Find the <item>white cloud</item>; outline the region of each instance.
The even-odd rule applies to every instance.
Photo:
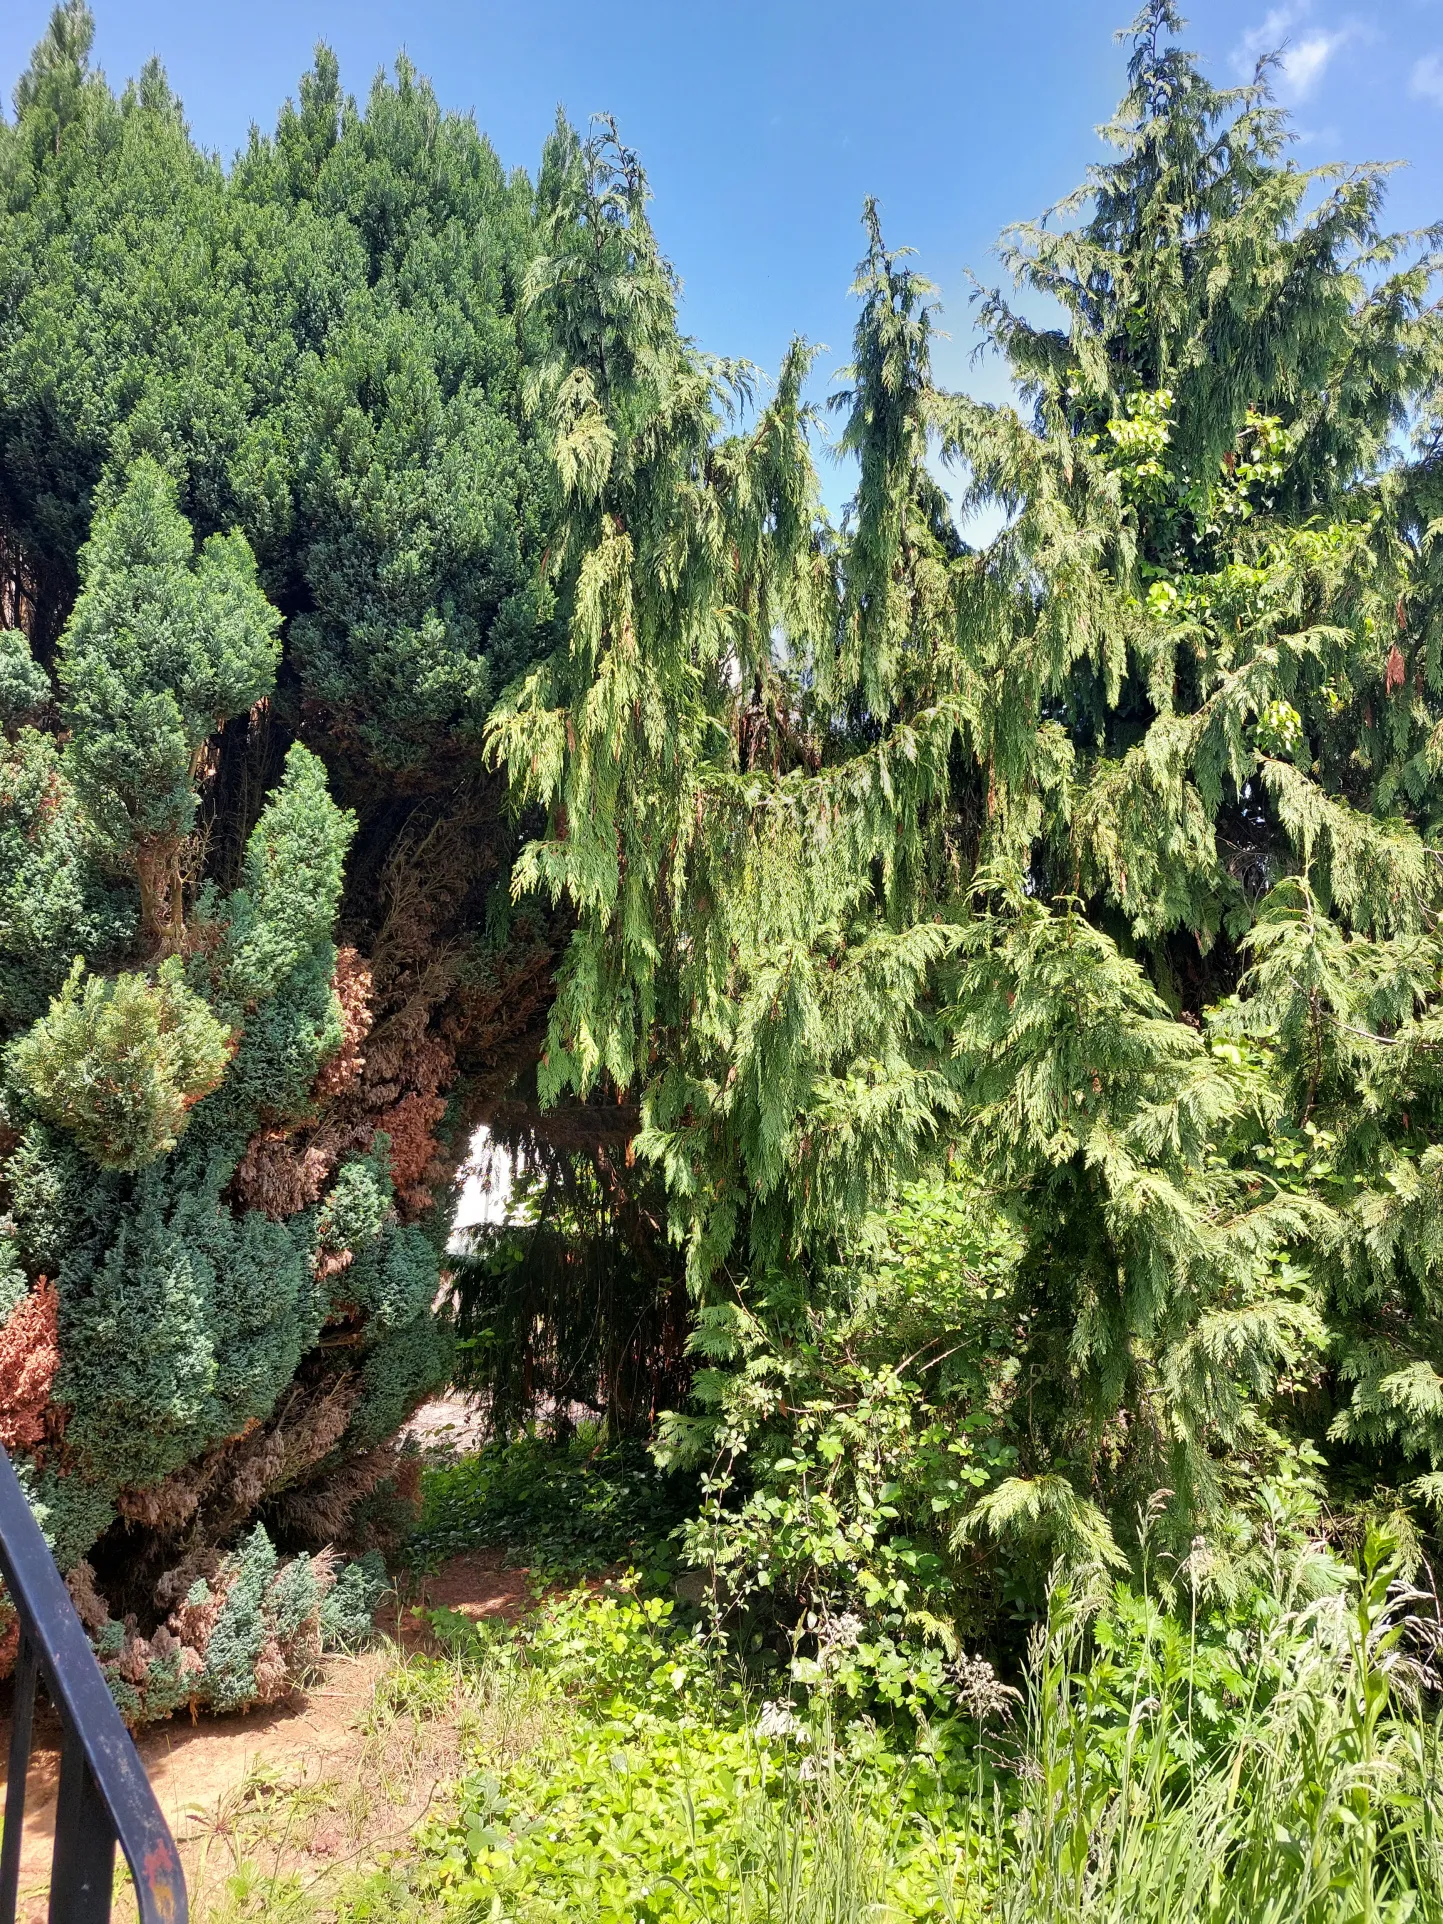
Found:
[[[1313,92],[1336,52],[1357,34],[1352,26],[1333,30],[1314,28],[1294,37],[1293,30],[1301,25],[1310,11],[1308,0],[1295,0],[1271,9],[1259,26],[1245,32],[1232,55],[1232,65],[1241,77],[1250,77],[1260,55],[1282,50],[1275,83],[1281,99],[1303,101]]]
[[[1443,54],[1434,53],[1420,58],[1415,64],[1411,72],[1410,90],[1414,95],[1431,100],[1443,107]]]
[[[1287,49],[1283,61],[1282,78],[1296,98],[1305,98],[1313,89],[1338,46],[1342,43],[1344,35],[1322,33],[1306,37]]]

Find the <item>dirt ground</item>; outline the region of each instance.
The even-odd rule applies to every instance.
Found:
[[[227,1841],[284,1789],[287,1825],[301,1829],[288,1839],[287,1861],[313,1859],[318,1867],[401,1841],[425,1812],[455,1761],[454,1742],[439,1728],[428,1745],[408,1744],[403,1766],[387,1754],[371,1712],[378,1682],[395,1662],[394,1651],[379,1647],[354,1656],[331,1656],[317,1682],[287,1703],[246,1714],[171,1722],[139,1732],[137,1747],[181,1850],[191,1891],[210,1886],[227,1861]],[[429,1579],[417,1601],[380,1627],[407,1650],[425,1647],[426,1629],[414,1610],[445,1606],[476,1618],[519,1615],[531,1596],[525,1571],[502,1568],[499,1553],[482,1552],[454,1560]],[[43,1924],[59,1760],[57,1722],[41,1709],[28,1781],[18,1924]],[[9,1740],[9,1718],[0,1718],[0,1787],[4,1786]]]

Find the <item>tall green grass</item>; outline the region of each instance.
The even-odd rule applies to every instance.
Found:
[[[1109,1665],[1095,1662],[1086,1609],[1058,1587],[1047,1626],[1036,1637],[1017,1735],[999,1748],[1000,1773],[979,1771],[972,1793],[958,1797],[946,1849],[929,1854],[935,1882],[929,1899],[900,1890],[902,1824],[879,1819],[876,1800],[834,1750],[818,1747],[811,1775],[781,1798],[754,1803],[756,1878],[740,1916],[772,1924],[852,1924],[917,1915],[1028,1924],[1432,1924],[1443,1919],[1443,1744],[1427,1705],[1437,1694],[1435,1601],[1400,1585],[1389,1562],[1373,1554],[1353,1590],[1282,1610],[1235,1651],[1247,1693],[1225,1721],[1203,1715],[1193,1666],[1184,1663],[1170,1681],[1144,1666],[1122,1717]]]
[[[1005,1813],[999,1800],[973,1814],[989,1839],[991,1915],[1010,1924],[1307,1924],[1428,1924],[1443,1917],[1443,1792],[1439,1783],[1439,1733],[1424,1709],[1432,1678],[1425,1654],[1408,1648],[1429,1631],[1385,1561],[1373,1560],[1352,1594],[1324,1598],[1280,1615],[1244,1652],[1250,1689],[1221,1744],[1200,1737],[1196,1692],[1186,1673],[1156,1698],[1138,1693],[1120,1733],[1080,1659],[1085,1649],[1080,1614],[1063,1605],[1034,1655],[1015,1810]]]

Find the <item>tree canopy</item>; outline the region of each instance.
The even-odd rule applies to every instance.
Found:
[[[511,882],[578,910],[551,1020],[547,1086],[640,1090],[639,1153],[660,1165],[700,1301],[711,1413],[673,1419],[670,1446],[684,1456],[754,1448],[762,1403],[745,1365],[771,1278],[852,1262],[900,1183],[950,1148],[1027,1238],[1010,1287],[1029,1428],[1014,1477],[981,1495],[979,1515],[1038,1515],[1044,1494],[1114,1522],[1166,1487],[1185,1543],[1251,1445],[1276,1447],[1279,1421],[1389,1486],[1433,1497],[1443,1442],[1437,1282],[1433,1269],[1437,984],[1439,317],[1433,235],[1391,236],[1381,224],[1386,168],[1296,168],[1266,78],[1219,91],[1177,43],[1178,16],[1160,0],[1131,29],[1128,90],[1107,134],[1115,153],[1049,221],[1012,230],[1003,255],[1025,300],[979,289],[983,334],[1014,376],[1013,407],[941,392],[930,373],[931,290],[868,215],[850,390],[837,401],[859,488],[839,530],[816,512],[801,343],[749,432],[729,428],[740,375],[678,342],[679,367],[608,401],[596,360],[553,427],[569,544],[557,548],[565,642],[501,701],[491,752],[548,818]],[[592,148],[597,213],[624,204],[630,256],[655,292],[635,306],[642,340],[667,289],[641,214]],[[632,447],[683,472],[639,502]],[[1000,511],[1003,531],[973,548],[967,515]],[[533,277],[555,305],[564,264],[548,256]],[[1063,324],[1029,321],[1026,295],[1049,295]],[[670,393],[700,396],[704,428],[669,403]]]
[[[228,172],[197,149],[157,63],[118,95],[90,65],[91,15],[75,0],[56,12],[0,132],[0,573],[4,573],[3,920],[0,948],[6,1038],[5,1315],[29,1287],[55,1309],[40,1399],[50,1409],[26,1472],[63,1568],[88,1554],[108,1595],[153,1621],[167,1571],[206,1572],[252,1518],[294,1547],[379,1529],[415,1478],[391,1441],[414,1405],[450,1373],[450,1328],[433,1310],[456,1168],[478,1106],[513,1079],[543,1012],[551,939],[546,917],[500,916],[494,898],[514,837],[480,747],[494,695],[551,640],[538,563],[549,518],[549,471],[522,399],[522,368],[538,357],[521,304],[535,226],[532,189],[402,61],[358,106],[324,48],[270,137],[257,135]],[[36,1435],[16,1414],[4,1440]]]

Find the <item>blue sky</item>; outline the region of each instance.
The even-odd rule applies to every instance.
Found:
[[[888,240],[916,248],[921,268],[938,283],[952,340],[939,350],[940,373],[953,384],[995,394],[997,377],[972,366],[965,268],[995,278],[994,240],[1005,223],[1034,215],[1076,184],[1100,148],[1093,131],[1120,95],[1125,52],[1111,40],[1134,0],[782,0],[515,0],[107,0],[95,0],[98,60],[116,85],[159,52],[199,141],[229,157],[254,121],[268,128],[321,37],[337,49],[346,88],[363,95],[375,71],[403,46],[449,107],[472,109],[506,164],[533,168],[559,100],[574,118],[612,110],[651,174],[658,230],[685,283],[684,321],[705,347],[775,366],[794,331],[845,354],[852,319],[847,290],[861,245],[858,217],[865,193],[880,197]],[[1443,218],[1443,0],[1196,0],[1186,38],[1220,81],[1239,76],[1262,47],[1290,45],[1279,91],[1297,116],[1299,161],[1403,159],[1390,204],[1400,226]],[[0,11],[0,82],[7,94],[49,16],[48,0],[6,0]]]

